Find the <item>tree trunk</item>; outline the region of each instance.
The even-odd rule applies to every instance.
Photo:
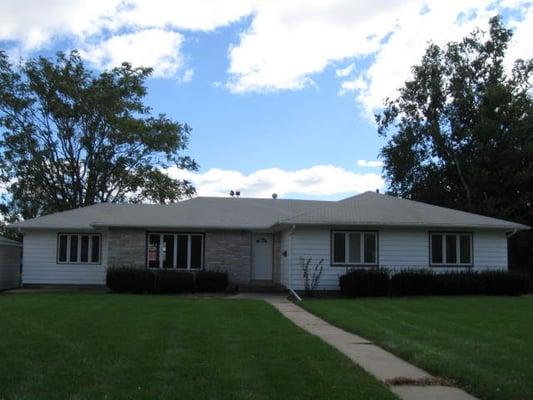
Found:
[[[460,165],[458,160],[455,154],[451,157],[453,157],[454,163],[456,167],[457,172],[462,185],[465,191],[466,198],[467,202],[468,210],[471,211],[473,210],[471,192],[470,188],[465,179]]]

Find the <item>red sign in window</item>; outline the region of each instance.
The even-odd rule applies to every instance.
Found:
[[[149,262],[153,261],[157,261],[157,249],[154,245],[153,247],[151,246],[148,250],[148,260]]]

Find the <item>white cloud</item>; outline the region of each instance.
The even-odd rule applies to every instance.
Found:
[[[533,57],[533,3],[530,3],[530,7],[525,10],[519,19],[514,19],[508,24],[514,31],[514,39],[510,45],[508,50],[507,65],[508,69],[510,69],[514,60],[521,58]],[[511,7],[516,4],[514,0],[510,0],[512,4],[507,4]]]
[[[289,2],[281,1],[264,1],[259,3],[250,28],[241,35],[239,44],[230,49],[230,79],[227,86],[234,92],[267,91],[286,89],[298,89],[313,84],[312,75],[323,70],[332,62],[359,55],[364,55],[376,48],[381,37],[387,32],[386,27],[394,21],[396,12],[403,2],[399,0],[377,0],[371,3],[361,0],[336,0],[325,2],[311,2],[307,0],[294,0]]]
[[[418,63],[429,41],[443,44],[451,40],[458,40],[477,27],[486,28],[488,19],[505,9],[524,15],[512,21],[516,36],[510,52],[510,57],[531,57],[533,53],[531,37],[533,37],[533,7],[527,7],[532,2],[524,0],[509,0],[497,2],[489,2],[485,0],[430,0],[396,1],[333,0],[326,2],[312,2],[304,0],[294,0],[290,2],[272,1],[259,3],[250,28],[241,35],[240,42],[230,49],[230,78],[226,84],[233,92],[244,92],[300,89],[313,83],[314,74],[322,72],[327,66],[340,62],[356,62],[364,58],[369,60],[367,68],[358,72],[356,76],[342,82],[339,93],[354,92],[357,102],[370,117],[383,103],[384,98],[395,96],[397,90],[410,75],[412,66]],[[349,67],[335,71],[339,77],[351,75],[354,71]]]
[[[383,167],[383,162],[376,160],[365,160],[361,159],[357,161],[357,165],[360,167],[370,167],[374,168]]]
[[[66,1],[52,0],[45,1],[39,0],[1,0],[0,5],[0,41],[4,40],[17,42],[26,50],[35,49],[46,44],[56,36],[70,35],[80,37],[100,32],[103,22],[114,14],[121,0],[96,1],[92,0],[70,0]]]
[[[380,174],[370,173],[359,174],[333,165],[317,165],[309,168],[291,171],[275,168],[261,169],[247,175],[238,171],[213,168],[203,173],[180,170],[174,167],[165,171],[172,177],[182,179],[188,179],[196,186],[198,194],[202,196],[227,196],[230,190],[240,190],[244,197],[270,197],[273,192],[281,196],[305,196],[324,197],[352,193],[359,193],[364,191],[384,188],[384,182]]]
[[[190,68],[189,68],[185,70],[182,77],[181,78],[181,82],[185,83],[190,82],[193,78],[194,74],[194,70]]]
[[[341,89],[340,89],[338,94],[343,95],[349,92],[359,91],[363,90],[368,87],[367,86],[367,82],[363,79],[362,75],[357,77],[351,80],[347,80],[342,82],[341,85]]]
[[[352,63],[350,64],[344,68],[336,70],[336,76],[339,77],[346,77],[348,76],[354,71],[355,67],[355,63]]]
[[[154,68],[154,76],[158,76],[162,77],[175,75],[182,64],[182,59],[180,53],[180,48],[183,41],[183,37],[180,33],[172,31],[167,31],[160,29],[149,29],[132,33],[114,36],[107,40],[93,45],[86,46],[81,52],[82,56],[87,59],[99,68],[108,68],[119,65],[125,61],[131,62],[133,66],[142,66]]]
[[[72,39],[75,46],[83,50],[83,56],[100,68],[117,65],[124,61],[131,61],[134,65],[154,66],[156,76],[165,76],[176,75],[183,82],[192,79],[192,73],[185,71],[181,72],[183,58],[180,53],[183,36],[176,31],[209,31],[236,21],[252,12],[252,2],[245,0],[233,0],[229,3],[216,0],[200,0],[193,2],[165,0],[3,0],[0,3],[0,41],[11,41],[18,47],[10,53],[23,56],[30,51],[48,46],[56,39]]]
[[[358,104],[370,115],[381,106],[384,98],[395,95],[397,90],[410,75],[410,67],[418,62],[430,40],[440,44],[461,38],[476,27],[486,27],[490,17],[504,9],[516,34],[509,51],[509,59],[533,56],[533,7],[530,0],[447,0],[377,0],[370,2],[363,0],[235,0],[224,2],[216,0],[199,0],[192,2],[168,0],[48,0],[3,0],[0,4],[0,40],[14,41],[24,49],[36,49],[47,45],[56,38],[72,37],[77,46],[85,49],[85,55],[99,66],[113,65],[124,60],[130,60],[137,64],[154,66],[160,76],[175,75],[185,81],[191,77],[181,55],[183,38],[193,31],[211,31],[249,16],[251,24],[229,48],[228,79],[223,84],[234,92],[257,92],[300,89],[314,84],[313,77],[330,66],[347,65],[335,72],[342,79],[339,94],[353,92]]]
[[[400,15],[387,41],[379,46],[374,55],[374,60],[370,67],[359,76],[359,83],[365,83],[356,88],[356,99],[370,117],[376,109],[382,106],[384,99],[388,97],[395,97],[397,90],[411,75],[411,67],[419,62],[430,40],[441,45],[452,40],[459,40],[477,27],[486,28],[489,18],[498,11],[487,9],[488,3],[483,0],[472,0],[468,2],[456,0],[443,2],[436,0],[427,2],[427,8],[424,14],[414,15],[413,11],[405,10]],[[460,23],[456,22],[461,14],[471,15],[470,19],[462,18]]]
[[[117,10],[116,14],[111,23],[113,27],[132,26],[141,28],[162,27],[194,31],[211,31],[236,21],[245,16],[254,13],[254,0],[233,0],[229,1],[211,0],[180,1],[172,0],[124,0],[124,6]]]

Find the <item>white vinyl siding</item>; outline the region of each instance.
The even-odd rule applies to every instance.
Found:
[[[0,244],[0,290],[10,289],[18,287],[20,283],[20,261],[21,247],[16,245],[8,244]]]
[[[281,236],[280,251],[281,252],[280,259],[280,283],[288,288],[289,285],[289,273],[288,269],[289,267],[290,247],[289,249],[290,243],[290,239],[289,230],[284,230],[286,231],[281,232]]]
[[[508,269],[508,261],[507,238],[505,232],[498,232],[494,233],[488,232],[475,232],[473,238],[473,259],[474,267],[479,268],[493,268]]]
[[[101,260],[100,264],[70,264],[58,263],[57,256],[58,231],[26,231],[24,235],[22,284],[68,284],[91,285],[105,285],[105,274],[107,263],[107,234],[101,231],[101,251],[100,256]],[[76,234],[82,232],[71,232]],[[61,231],[61,233],[70,233],[66,232]]]
[[[400,229],[385,229],[379,231],[379,261],[381,267],[406,269],[407,268],[424,268],[428,267],[429,255],[428,230]]]
[[[330,249],[331,231],[335,227],[313,228],[296,227],[293,233],[291,251],[287,254],[291,257],[281,264],[282,284],[288,287],[290,281],[289,276],[289,263],[292,267],[292,285],[295,290],[303,290],[304,286],[301,259],[312,257],[311,268],[321,259],[324,259],[322,276],[320,280],[320,289],[329,290],[338,290],[338,277],[350,269],[350,267],[331,266]],[[429,235],[430,229],[412,229],[378,228],[378,262],[380,267],[398,271],[406,269],[425,269],[430,268],[429,257]],[[474,231],[472,236],[473,258],[473,268],[477,270],[492,269],[507,269],[507,238],[504,231]],[[437,272],[456,271],[462,267],[439,267],[431,266],[432,270]],[[289,242],[287,231],[282,234],[282,252]],[[463,267],[469,271],[472,267]]]

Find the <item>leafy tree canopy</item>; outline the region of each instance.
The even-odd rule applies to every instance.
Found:
[[[413,67],[413,76],[400,90],[397,98],[386,100],[384,108],[376,117],[379,134],[389,139],[380,154],[384,162],[384,172],[389,185],[391,194],[516,221],[533,225],[533,106],[531,81],[533,60],[516,60],[510,73],[506,73],[505,54],[513,33],[505,28],[498,16],[490,20],[490,32],[476,31],[461,41],[448,43],[444,48],[430,43],[419,65]],[[512,246],[512,260],[516,261],[524,257],[533,260],[533,240],[530,233],[517,235]]]
[[[55,59],[40,57],[30,59],[19,65],[12,65],[4,51],[0,52],[0,185],[4,185],[8,192],[0,206],[6,219],[27,218],[102,202],[138,202],[142,201],[169,202],[194,194],[195,190],[190,182],[173,179],[161,172],[161,168],[173,166],[190,170],[197,170],[197,162],[181,153],[186,150],[191,129],[188,125],[173,121],[162,114],[154,116],[151,109],[143,103],[147,93],[145,82],[152,72],[151,68],[134,68],[127,62],[118,67],[96,74],[87,68],[76,51],[67,54],[59,53]]]

